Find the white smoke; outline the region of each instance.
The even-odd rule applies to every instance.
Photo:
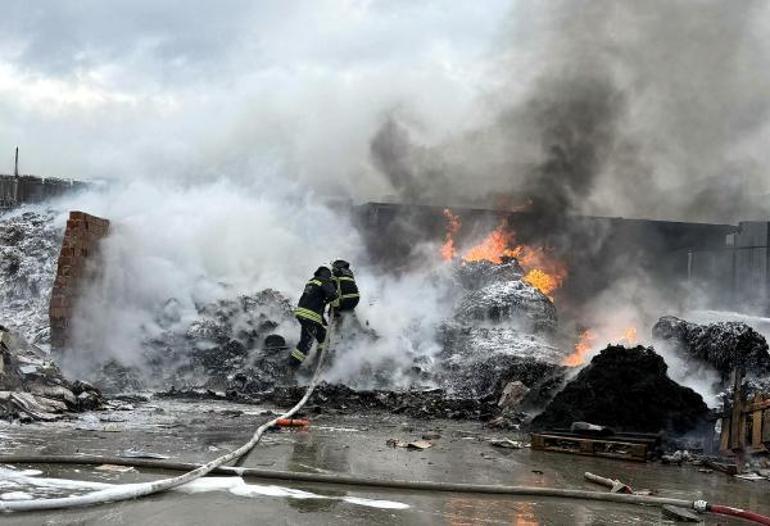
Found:
[[[388,276],[365,266],[364,244],[346,209],[337,209],[296,186],[284,186],[267,178],[260,185],[245,186],[227,181],[183,187],[175,184],[138,182],[64,198],[57,204],[62,210],[79,209],[111,220],[110,235],[101,242],[101,262],[97,280],[85,291],[84,300],[80,302],[73,330],[73,348],[68,365],[75,372],[114,359],[125,365],[144,366],[143,342],[165,330],[157,316],[170,299],[183,327],[198,317],[196,306],[270,288],[277,290],[295,304],[306,282],[318,266],[342,257],[352,263],[363,298],[356,315],[378,335],[377,340],[345,347],[328,374],[330,380],[352,380],[365,367],[376,368],[386,362],[408,365],[416,356],[428,360],[441,349],[436,341],[436,328],[452,306],[429,270],[420,270],[398,277]],[[284,323],[275,330],[294,344],[299,337],[299,323]],[[438,247],[431,247],[426,269],[439,267]],[[394,375],[393,386],[402,381]]]

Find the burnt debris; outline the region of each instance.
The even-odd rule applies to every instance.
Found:
[[[770,371],[770,353],[768,353],[768,345],[764,337],[745,323],[737,322],[720,322],[703,325],[688,322],[673,316],[664,316],[653,326],[652,333],[654,338],[669,345],[686,359],[695,359],[709,364],[717,370],[724,379],[737,367],[744,369],[748,375],[755,376],[767,375]]]
[[[676,383],[667,376],[667,366],[662,358],[652,348],[638,347],[609,346],[592,359],[591,363],[578,373],[532,422],[534,428],[565,428],[577,421],[584,421],[630,431],[647,432],[670,431],[681,434],[694,430],[706,421],[709,411],[701,396],[692,390]]]

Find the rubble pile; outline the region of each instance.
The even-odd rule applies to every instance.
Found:
[[[69,412],[77,412],[99,408],[105,402],[98,389],[85,382],[67,380],[45,352],[0,326],[0,418],[27,421],[36,420],[47,421],[54,420]]]
[[[165,304],[156,317],[157,324],[164,328],[163,332],[144,341],[144,365],[140,367],[127,367],[112,361],[102,367],[93,381],[110,393],[130,391],[145,388],[167,388],[172,385],[175,391],[197,389],[221,391],[232,389],[242,389],[252,393],[259,393],[270,389],[283,374],[286,358],[285,347],[265,344],[277,338],[273,333],[281,324],[294,319],[289,301],[276,290],[267,289],[252,295],[243,295],[230,299],[223,299],[196,307],[197,316],[192,322],[184,321],[178,301],[172,299]]]
[[[441,389],[412,390],[406,391],[371,390],[354,390],[344,385],[321,383],[317,387],[303,410],[307,412],[357,412],[361,410],[382,410],[417,418],[474,419],[488,420],[500,413],[495,400],[490,397],[483,399],[458,398],[449,396],[447,392]],[[305,387],[296,386],[288,387],[277,387],[266,399],[281,407],[291,407],[301,399],[305,392]]]
[[[544,385],[559,385],[565,369],[559,366],[563,353],[550,341],[558,322],[554,304],[538,290],[521,280],[523,273],[516,259],[509,259],[500,265],[484,261],[461,264],[457,269],[457,282],[462,288],[462,293],[456,305],[454,317],[439,330],[444,349],[439,356],[441,367],[436,381],[452,395],[460,398],[491,397],[499,398],[505,385],[518,379],[535,393],[545,394]]]
[[[652,333],[654,338],[669,345],[686,359],[694,359],[711,364],[725,379],[737,365],[744,367],[747,373],[759,376],[770,374],[770,355],[765,338],[745,323],[739,322],[720,322],[703,325],[688,322],[673,316],[664,316],[653,326]]]
[[[609,346],[592,359],[589,365],[582,369],[574,379],[567,384],[532,422],[534,428],[569,428],[573,422],[583,421],[614,428],[619,431],[654,432],[665,430],[680,434],[691,431],[704,423],[709,411],[701,396],[692,390],[676,383],[667,376],[667,366],[662,357],[655,353],[653,349],[640,346],[629,348],[621,346]]]
[[[38,345],[48,344],[50,334],[48,316],[49,301],[56,270],[56,264],[63,234],[62,229],[55,226],[56,214],[52,211],[20,211],[0,215],[0,323],[16,331],[29,342]]]

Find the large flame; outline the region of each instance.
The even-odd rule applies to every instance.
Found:
[[[515,238],[515,233],[508,228],[507,222],[503,221],[479,243],[466,250],[460,257],[465,262],[488,261],[495,264],[501,264],[505,258],[515,258],[526,272],[523,281],[538,289],[552,300],[554,294],[562,285],[567,275],[567,269],[565,265],[554,258],[542,247],[517,244]],[[461,226],[459,218],[448,209],[444,209],[444,215],[447,220],[447,228],[444,242],[441,248],[441,255],[444,260],[450,260],[456,258],[458,253],[454,238]]]
[[[573,353],[568,356],[563,360],[563,364],[569,366],[578,366],[582,365],[586,362],[589,355],[596,350],[597,345],[603,341],[630,346],[636,345],[639,341],[638,332],[635,326],[629,326],[622,330],[611,330],[600,331],[602,336],[595,330],[587,329],[580,334],[579,340],[575,345]]]

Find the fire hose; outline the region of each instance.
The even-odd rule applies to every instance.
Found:
[[[487,495],[554,497],[662,507],[668,505],[704,512],[740,518],[762,525],[770,525],[770,518],[747,510],[709,503],[705,501],[631,494],[560,488],[452,483],[425,481],[386,480],[337,474],[304,473],[224,466],[219,466],[212,469],[209,473],[267,480],[278,480],[288,482],[301,482],[394,490],[464,493]],[[204,466],[199,464],[162,460],[86,455],[37,456],[0,456],[0,464],[56,464],[97,465],[108,464],[152,469],[190,472]]]
[[[117,486],[79,496],[48,499],[0,501],[0,511],[6,512],[21,511],[37,511],[88,506],[130,500],[171,489],[212,473],[271,480],[328,484],[396,490],[423,491],[515,496],[546,497],[565,498],[662,507],[668,505],[747,520],[756,524],[770,526],[770,518],[747,510],[709,503],[704,500],[692,500],[664,497],[561,488],[453,483],[426,481],[387,480],[336,474],[301,473],[226,466],[228,462],[239,459],[248,453],[260,440],[264,432],[282,419],[288,419],[301,409],[310,397],[318,382],[326,349],[329,342],[333,324],[329,326],[323,348],[319,351],[315,372],[302,399],[287,412],[261,425],[245,445],[206,464],[197,464],[172,461],[86,455],[44,456],[10,456],[0,457],[0,464],[64,464],[95,465],[108,464],[186,472],[179,476],[150,482]]]
[[[45,499],[0,501],[0,512],[38,511],[89,506],[135,499],[169,490],[200,478],[232,461],[238,460],[252,450],[260,441],[265,431],[276,424],[279,420],[290,418],[302,408],[311,396],[319,380],[326,349],[331,338],[334,324],[330,322],[323,344],[319,347],[316,367],[312,378],[303,396],[298,403],[286,412],[261,425],[244,445],[203,465],[191,466],[191,470],[179,476],[150,482],[121,485],[92,492],[84,495]],[[331,320],[335,313],[331,310]]]

